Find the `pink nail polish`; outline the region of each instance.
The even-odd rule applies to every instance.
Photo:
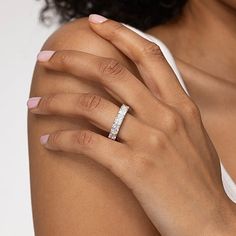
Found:
[[[47,143],[49,136],[49,134],[47,134],[40,137],[40,142],[42,145]]]
[[[37,60],[43,62],[48,61],[52,56],[55,52],[56,51],[40,51],[37,56]]]
[[[41,99],[41,97],[33,97],[28,99],[27,104],[28,108],[31,109],[37,107],[39,102]]]
[[[106,21],[108,19],[106,17],[96,14],[90,14],[88,19],[89,19],[90,22],[95,23],[102,23]]]

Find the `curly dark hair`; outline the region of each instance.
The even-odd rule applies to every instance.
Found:
[[[187,1],[188,0],[109,0],[45,0],[45,6],[41,9],[40,16],[40,20],[45,23],[49,19],[54,17],[48,17],[46,13],[54,11],[59,17],[59,23],[61,24],[71,20],[71,19],[76,18],[87,16],[92,13],[100,14],[112,19],[125,23],[140,29],[145,30],[153,26],[157,25],[162,24],[176,17],[180,14],[181,10]]]

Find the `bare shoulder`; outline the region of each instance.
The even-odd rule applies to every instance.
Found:
[[[131,61],[115,47],[110,43],[95,33],[90,27],[88,21],[88,17],[83,17],[85,18],[76,19],[63,25],[56,30],[46,41],[43,45],[41,50],[75,50],[82,51],[96,55],[115,59],[121,62],[125,66],[140,79],[140,76],[136,67],[132,61]],[[62,75],[48,71],[36,63],[33,78],[31,90],[33,96],[34,91],[41,91],[46,94],[49,88],[50,93],[53,88],[54,92],[61,91],[60,88],[62,85],[62,89],[65,90],[67,85],[71,87],[73,82],[68,78],[66,81],[64,74],[61,80]],[[84,81],[77,81],[77,85],[83,84],[82,87],[86,84]],[[47,79],[36,79],[39,77],[45,77],[45,74],[47,74]],[[77,92],[80,92],[77,90],[77,86],[75,86]],[[55,75],[58,79],[54,79]]]
[[[67,118],[56,116],[42,116],[33,114],[28,112],[28,138],[31,188],[32,205],[35,231],[36,236],[48,236],[55,235],[59,236],[94,235],[141,235],[158,235],[157,231],[154,227],[129,189],[114,175],[102,166],[88,158],[81,155],[76,155],[71,153],[55,152],[47,150],[41,146],[39,139],[41,135],[62,129],[89,129],[102,134],[100,130],[96,128],[80,117],[76,118]],[[106,57],[111,57],[117,59],[134,73],[136,73],[130,61],[123,55],[116,48],[93,32],[88,25],[87,18],[83,18],[68,23],[62,26],[51,35],[43,45],[42,50],[61,50],[66,49],[79,50]],[[68,92],[95,92],[111,100],[110,95],[105,92],[105,90],[91,83],[74,78],[69,75],[48,70],[36,63],[33,76],[30,93],[29,97],[38,96],[42,96],[53,93]]]
[[[47,49],[49,48],[53,50],[66,49],[70,49],[84,51],[100,56],[103,56],[115,58],[121,61],[126,64],[126,66],[130,67],[130,60],[126,57],[116,48],[110,43],[95,33],[90,27],[88,21],[88,17],[84,17],[79,19],[76,19],[63,25],[50,36],[43,46],[43,49]]]

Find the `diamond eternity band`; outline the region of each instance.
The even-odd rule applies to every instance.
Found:
[[[116,117],[115,118],[110,131],[108,138],[113,139],[111,140],[115,140],[119,131],[121,125],[127,112],[129,108],[130,107],[124,104],[123,103],[119,110]]]

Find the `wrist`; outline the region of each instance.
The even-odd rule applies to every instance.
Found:
[[[175,235],[190,235],[191,231],[191,235],[220,236],[236,236],[236,204],[231,201],[226,195],[218,199],[216,198],[211,202],[206,205],[206,208],[201,208],[203,209],[198,211],[194,212],[193,217],[188,216],[187,220],[185,220],[183,228],[181,228],[181,232]]]
[[[236,235],[236,204],[234,203],[227,197],[228,198],[224,200],[226,201],[221,201],[221,206],[216,209],[213,219],[209,225],[206,230],[206,233],[203,235],[226,236],[232,236]]]

